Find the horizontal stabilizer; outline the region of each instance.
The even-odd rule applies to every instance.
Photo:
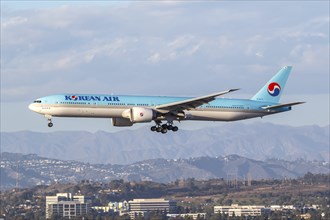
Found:
[[[304,102],[293,102],[291,103],[281,104],[270,106],[261,107],[264,109],[274,109],[278,108],[291,106],[306,103]]]

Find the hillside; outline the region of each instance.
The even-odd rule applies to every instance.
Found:
[[[64,182],[76,183],[85,180],[104,182],[116,179],[122,179],[126,181],[152,181],[162,183],[172,182],[178,180],[193,178],[199,180],[217,179],[221,178],[230,180],[235,179],[243,181],[249,178],[254,180],[259,179],[275,179],[294,178],[302,176],[309,172],[316,173],[329,173],[329,163],[323,162],[309,162],[304,160],[300,160],[292,162],[280,160],[258,161],[236,155],[230,155],[223,157],[200,157],[188,159],[171,160],[161,159],[155,159],[142,161],[127,165],[97,164],[84,163],[75,161],[69,161],[40,157],[34,154],[26,155],[10,153],[1,153],[1,188],[12,188],[17,184],[21,187],[33,186],[43,184],[48,185],[57,182],[66,183]]]

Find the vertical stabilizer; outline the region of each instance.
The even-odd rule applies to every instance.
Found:
[[[282,94],[287,80],[292,68],[291,66],[285,66],[262,87],[250,100],[263,101],[277,103],[279,103],[280,98]]]

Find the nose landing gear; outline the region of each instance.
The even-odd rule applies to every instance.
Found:
[[[48,120],[48,127],[53,127],[52,118],[52,116],[50,115],[45,115],[45,116]]]
[[[49,120],[48,127],[53,127],[53,123],[50,121]]]
[[[178,127],[177,126],[173,126],[173,122],[171,121],[170,121],[165,124],[161,124],[161,122],[156,122],[156,125],[151,127],[151,131],[155,131],[159,133],[160,132],[164,134],[168,132],[166,131],[172,130],[174,132],[178,131]]]

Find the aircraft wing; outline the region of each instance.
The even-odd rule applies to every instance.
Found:
[[[210,102],[214,100],[215,100],[216,97],[219,96],[238,90],[239,89],[232,89],[225,91],[208,95],[185,100],[181,101],[164,104],[156,106],[155,109],[159,110],[163,110],[176,111],[193,109],[202,105]]]
[[[295,102],[291,103],[281,104],[270,106],[266,106],[261,108],[268,110],[268,109],[270,110],[283,107],[291,106],[306,103],[304,102]]]

